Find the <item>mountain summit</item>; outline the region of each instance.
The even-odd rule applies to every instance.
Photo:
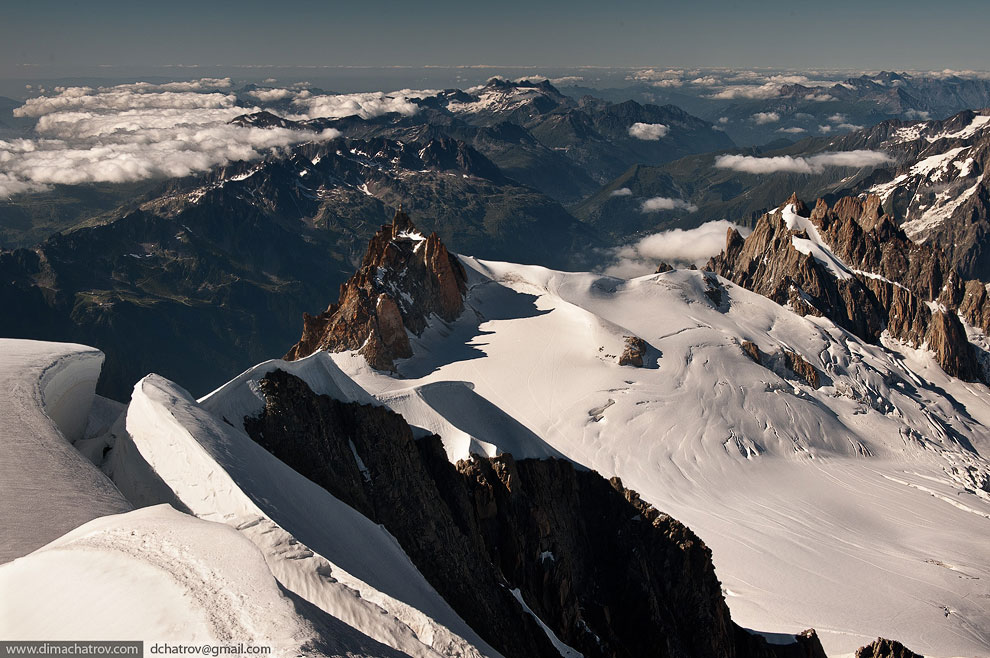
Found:
[[[286,355],[285,360],[296,360],[319,350],[338,351],[357,350],[366,357],[369,364],[379,370],[394,370],[394,359],[412,356],[408,332],[418,335],[426,328],[433,314],[447,321],[454,321],[464,308],[463,297],[467,289],[465,272],[459,261],[451,255],[435,233],[425,236],[416,229],[410,218],[400,207],[390,224],[383,226],[371,240],[360,269],[341,286],[339,300],[318,316],[304,314],[303,335]]]

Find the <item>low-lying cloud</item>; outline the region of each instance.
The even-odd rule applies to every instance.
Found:
[[[258,89],[247,92],[247,95],[266,103],[274,102],[295,96],[297,92],[289,89],[279,88],[271,89]]]
[[[355,115],[365,119],[376,117],[389,113],[395,113],[410,116],[419,112],[420,106],[414,101],[434,92],[405,90],[391,93],[375,92],[333,95],[314,95],[307,90],[298,93],[292,102],[293,106],[299,108],[301,116],[294,118],[339,118]]]
[[[778,122],[781,117],[779,113],[775,112],[760,112],[752,115],[752,119],[757,125],[761,125]]]
[[[35,118],[58,112],[83,111],[93,111],[106,112],[139,109],[167,109],[171,110],[194,109],[229,108],[235,106],[236,98],[232,95],[221,93],[211,93],[164,91],[136,91],[132,85],[122,85],[117,87],[96,89],[89,87],[59,87],[54,90],[56,94],[49,96],[41,96],[29,99],[20,107],[14,109],[13,116]]]
[[[37,118],[34,138],[0,141],[0,197],[42,190],[54,184],[75,184],[99,182],[126,182],[151,178],[188,176],[233,161],[258,159],[297,143],[329,139],[340,135],[336,130],[317,132],[230,125],[230,119],[261,108],[236,106],[234,96],[213,91],[229,84],[229,80],[212,78],[199,81],[157,84],[139,83],[100,88],[82,87],[58,88],[51,94],[30,99],[14,111],[17,116]]]
[[[637,139],[649,141],[656,141],[666,136],[669,132],[669,126],[662,124],[651,124],[638,122],[631,125],[628,131],[629,135]]]
[[[685,210],[690,213],[697,212],[697,206],[682,199],[678,199],[659,196],[644,200],[640,206],[640,211],[644,213],[656,212],[670,210]]]
[[[828,167],[874,167],[892,161],[891,157],[884,152],[865,150],[855,150],[842,152],[828,152],[806,157],[782,156],[762,157],[738,155],[728,155],[718,156],[715,161],[715,167],[753,174],[767,174],[784,172],[806,174],[820,174]]]
[[[633,193],[631,189],[627,187],[623,187],[612,191],[609,196],[612,197],[616,197],[631,196]]]
[[[739,231],[744,235],[748,235],[749,230],[725,220],[720,220],[706,223],[694,229],[675,229],[647,236],[635,243],[612,250],[613,264],[606,268],[605,273],[614,276],[629,278],[654,273],[660,261],[675,265],[704,265],[708,259],[720,253],[725,247],[727,231],[730,227]]]
[[[534,74],[536,75],[524,76],[516,79],[515,82],[536,82],[549,81],[552,85],[557,86],[577,85],[586,79],[582,76],[571,76],[551,77],[540,74]]]

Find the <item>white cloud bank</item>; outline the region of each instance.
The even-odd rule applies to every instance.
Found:
[[[721,252],[725,246],[727,230],[731,227],[748,236],[749,230],[725,220],[720,220],[706,223],[694,229],[675,229],[647,236],[635,243],[618,248],[611,252],[615,262],[605,270],[606,274],[626,278],[631,278],[653,273],[661,261],[676,265],[704,265],[709,258]]]
[[[584,76],[572,76],[551,77],[540,74],[525,76],[515,79],[516,83],[527,82],[536,82],[549,81],[552,85],[557,86],[576,85],[585,81]]]
[[[763,125],[780,121],[781,117],[779,113],[775,112],[760,112],[752,115],[752,118],[755,123],[759,125]]]
[[[659,196],[644,200],[640,207],[641,212],[645,213],[672,210],[685,210],[690,213],[697,211],[697,206],[681,199],[677,199]]]
[[[237,160],[254,160],[297,143],[338,137],[339,131],[310,132],[229,125],[230,119],[260,109],[256,107],[237,107],[233,96],[208,90],[230,85],[228,80],[206,79],[198,81],[154,85],[139,83],[100,88],[81,87],[57,88],[53,94],[32,98],[14,112],[17,116],[38,118],[35,138],[0,141],[0,197],[46,189],[53,184],[75,184],[95,182],[126,182],[150,178],[186,176]]]
[[[826,167],[864,167],[877,166],[893,160],[884,152],[865,150],[855,150],[843,152],[829,152],[807,157],[780,156],[766,157],[735,155],[718,156],[715,161],[715,167],[753,174],[766,174],[784,172],[807,174],[821,174]]]
[[[668,134],[670,129],[667,125],[661,124],[651,124],[638,122],[631,125],[628,131],[629,135],[637,139],[649,141],[655,141],[660,139]]]
[[[374,92],[334,95],[313,95],[307,89],[298,93],[292,102],[294,106],[300,108],[302,115],[294,118],[339,118],[356,115],[366,119],[394,112],[408,116],[416,114],[420,108],[414,101],[436,92],[404,90],[390,93]]]
[[[271,89],[258,89],[247,92],[248,95],[262,102],[268,103],[285,99],[297,95],[294,91],[282,88],[275,88]]]
[[[612,197],[617,197],[630,196],[633,194],[630,188],[624,187],[612,191],[609,196]]]

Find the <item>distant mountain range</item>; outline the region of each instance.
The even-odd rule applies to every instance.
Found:
[[[303,312],[315,309],[361,257],[364,243],[394,208],[402,206],[426,229],[437,232],[461,253],[564,267],[578,264],[583,245],[598,242],[593,230],[575,219],[557,202],[506,177],[492,162],[465,143],[441,137],[424,142],[399,142],[382,138],[359,140],[340,139],[298,146],[288,156],[220,168],[204,176],[172,181],[138,204],[101,215],[31,247],[0,252],[0,297],[9,308],[23,309],[0,320],[0,335],[93,343],[108,353],[101,393],[125,398],[136,372],[155,370],[175,378],[199,393],[265,356],[284,353],[295,339],[295,325]]]
[[[985,174],[990,143],[990,111],[965,111],[943,121],[885,121],[873,127],[834,138],[811,138],[786,147],[771,150],[751,149],[687,157],[661,166],[634,166],[573,209],[576,216],[601,231],[628,238],[666,228],[696,226],[708,221],[723,219],[750,226],[766,211],[794,192],[803,199],[825,198],[830,203],[845,195],[876,194],[882,198],[884,209],[899,221],[912,239],[935,243],[949,255],[950,263],[968,278],[990,279],[990,255],[987,242],[989,199]],[[676,198],[696,208],[694,212],[676,208],[660,213],[642,213],[642,203],[652,197]]]
[[[794,192],[804,199],[875,193],[910,236],[939,243],[963,279],[990,279],[984,176],[988,134],[986,114],[965,112],[945,121],[909,122],[894,120],[840,136],[811,138],[778,149],[734,149],[724,133],[676,108],[565,97],[548,83],[494,81],[469,91],[449,90],[418,99],[418,112],[363,118],[288,119],[268,110],[240,116],[233,123],[258,127],[340,131],[344,137],[296,146],[261,161],[236,163],[196,176],[162,182],[60,186],[47,193],[20,195],[0,204],[6,244],[26,247],[0,252],[0,299],[27,312],[6,315],[0,323],[0,335],[86,342],[108,353],[101,393],[124,398],[135,376],[155,369],[199,393],[263,357],[285,352],[296,338],[292,318],[317,310],[326,293],[343,283],[377,225],[401,206],[424,231],[435,232],[458,254],[562,268],[591,269],[602,257],[594,248],[615,246],[667,228],[689,228],[717,218],[748,225]],[[574,199],[598,189],[568,211],[558,199]],[[251,327],[233,343],[225,338],[236,327]],[[618,171],[618,176],[597,189],[599,179]]]
[[[990,78],[882,72],[874,75],[861,75],[833,83],[825,81],[743,85],[714,80],[705,84],[695,84],[690,80],[661,81],[657,83],[641,82],[624,88],[594,89],[587,87],[565,87],[563,92],[577,96],[588,94],[611,101],[634,99],[642,103],[673,104],[703,119],[714,122],[740,146],[761,145],[784,138],[792,141],[806,135],[819,135],[853,130],[857,127],[868,127],[885,120],[943,119],[966,109],[990,108]]]
[[[482,87],[466,91],[448,90],[414,100],[421,110],[412,115],[389,113],[365,119],[358,116],[289,122],[269,112],[257,117],[246,116],[236,120],[243,124],[318,129],[333,128],[352,138],[384,137],[401,141],[423,141],[443,135],[465,142],[492,160],[507,176],[563,202],[577,201],[635,163],[658,164],[692,154],[732,148],[734,143],[711,123],[690,115],[675,106],[644,105],[631,100],[615,104],[588,96],[578,101],[564,95],[548,82],[510,82],[495,78]]]

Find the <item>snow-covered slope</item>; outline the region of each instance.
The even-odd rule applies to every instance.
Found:
[[[402,656],[286,592],[273,577],[260,551],[234,529],[222,524],[199,520],[163,505],[91,520],[30,555],[0,567],[0,636],[7,640],[136,640],[203,645],[243,644],[254,647],[269,647],[275,656]]]
[[[630,280],[467,259],[471,286],[464,315],[450,326],[437,325],[414,342],[415,356],[400,363],[401,380],[372,370],[354,353],[333,354],[334,360],[377,398],[414,418],[413,423],[440,431],[452,459],[465,457],[469,451],[517,450],[531,442],[544,455],[547,446],[606,476],[616,475],[654,505],[691,526],[711,548],[736,622],[764,631],[794,632],[813,624],[831,655],[849,654],[881,633],[934,656],[986,654],[990,649],[990,616],[985,585],[990,577],[990,494],[987,489],[990,412],[986,387],[948,378],[924,352],[868,345],[824,319],[799,316],[758,295],[725,282],[720,304],[708,296],[709,279],[700,272],[677,271]],[[495,409],[521,423],[506,443],[484,423],[469,424],[455,401],[469,397],[477,408]],[[639,336],[651,346],[645,369],[617,366],[625,336]],[[818,370],[823,386],[814,390],[784,366],[783,349],[799,354]],[[767,357],[768,368],[751,360],[739,346],[752,340]]]
[[[277,365],[309,379],[318,391],[346,398],[369,399],[322,353],[294,364],[267,362],[241,375],[215,393],[217,416],[209,412],[175,384],[152,374],[136,384],[123,427],[118,426],[109,471],[121,490],[138,506],[169,502],[186,509],[199,518],[221,522],[237,529],[260,548],[273,574],[284,587],[374,639],[413,656],[499,656],[476,635],[426,581],[390,534],[278,460],[239,429],[224,421],[227,413],[242,421],[244,410],[257,411],[252,405],[254,383]]]
[[[22,340],[0,339],[0,388],[6,393],[0,401],[0,542],[0,564],[27,554],[82,524],[97,517],[131,510],[131,506],[104,475],[71,446],[70,441],[80,438],[86,426],[97,380],[103,363],[103,354],[96,349],[79,345]]]

